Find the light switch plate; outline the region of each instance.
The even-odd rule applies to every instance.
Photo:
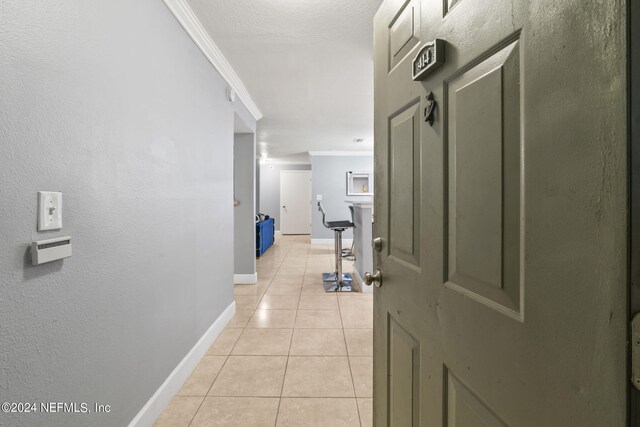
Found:
[[[40,191],[38,194],[38,231],[57,230],[62,228],[62,192],[54,192]]]

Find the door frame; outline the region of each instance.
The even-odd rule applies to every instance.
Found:
[[[283,211],[283,193],[282,189],[283,181],[283,175],[288,174],[305,174],[309,176],[309,233],[304,234],[311,234],[312,211],[311,204],[312,203],[311,170],[280,170],[280,191],[279,210],[280,216],[279,220],[280,226],[280,230],[281,234],[285,234],[284,230]]]
[[[629,233],[628,243],[629,251],[629,274],[628,298],[629,304],[629,325],[634,314],[640,313],[640,214],[640,152],[640,79],[636,77],[640,71],[640,3],[636,1],[627,1],[628,29],[627,35],[628,49],[628,68],[627,72],[628,104],[629,171],[629,217],[628,221]],[[640,425],[640,391],[633,386],[631,380],[628,380],[628,426]],[[628,379],[631,379],[631,352],[629,347]],[[629,326],[629,343],[631,342],[631,330]]]

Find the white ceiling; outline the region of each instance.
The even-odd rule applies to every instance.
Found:
[[[308,161],[306,153],[310,151],[371,151],[373,147],[373,84],[372,19],[382,0],[187,0],[190,5],[216,44],[236,71],[264,116],[258,123],[258,152],[267,154],[270,159]],[[364,142],[352,142],[356,138],[365,138]]]

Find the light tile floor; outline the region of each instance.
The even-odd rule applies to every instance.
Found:
[[[373,303],[372,296],[358,293],[326,294],[322,286],[321,273],[333,270],[333,247],[310,244],[309,236],[284,236],[257,261],[259,281],[257,285],[235,285],[236,315],[223,331],[155,424],[159,427],[222,426],[372,426],[372,351]],[[353,265],[345,261],[344,271],[352,271]]]

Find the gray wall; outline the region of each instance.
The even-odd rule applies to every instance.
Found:
[[[373,156],[339,156],[311,155],[312,183],[312,239],[334,239],[333,232],[322,225],[322,215],[317,209],[317,203],[316,199],[319,194],[323,196],[322,202],[327,215],[327,220],[344,220],[352,218],[345,198],[355,198],[359,196],[346,196],[346,172],[351,171],[373,171]],[[353,238],[352,230],[346,230],[343,234],[343,238]],[[370,198],[369,195],[362,198]]]
[[[312,166],[307,164],[297,165],[291,165],[271,164],[268,163],[260,165],[260,177],[259,181],[260,189],[260,212],[269,215],[275,219],[275,229],[280,230],[279,216],[280,214],[280,171],[285,170],[310,170]]]
[[[0,424],[16,426],[126,426],[208,328],[233,300],[233,231],[232,176],[234,107],[225,100],[226,85],[160,0],[68,0],[60,3],[31,0],[0,1],[0,243],[0,402],[95,402],[112,405],[111,413],[98,415],[42,414],[14,415],[0,414]],[[36,191],[57,190],[64,192],[63,231],[36,233]],[[31,240],[72,235],[74,255],[69,259],[35,267],[29,265],[27,250]],[[236,104],[241,116],[249,113]]]
[[[235,134],[234,141],[234,181],[235,198],[239,203],[234,209],[234,268],[235,274],[256,274],[256,263],[255,250],[256,244],[255,209],[255,188],[256,182],[255,159],[256,153],[255,134]]]
[[[260,165],[261,167],[259,160],[255,159],[255,175],[256,179],[255,186],[255,213],[261,212],[260,211]]]

